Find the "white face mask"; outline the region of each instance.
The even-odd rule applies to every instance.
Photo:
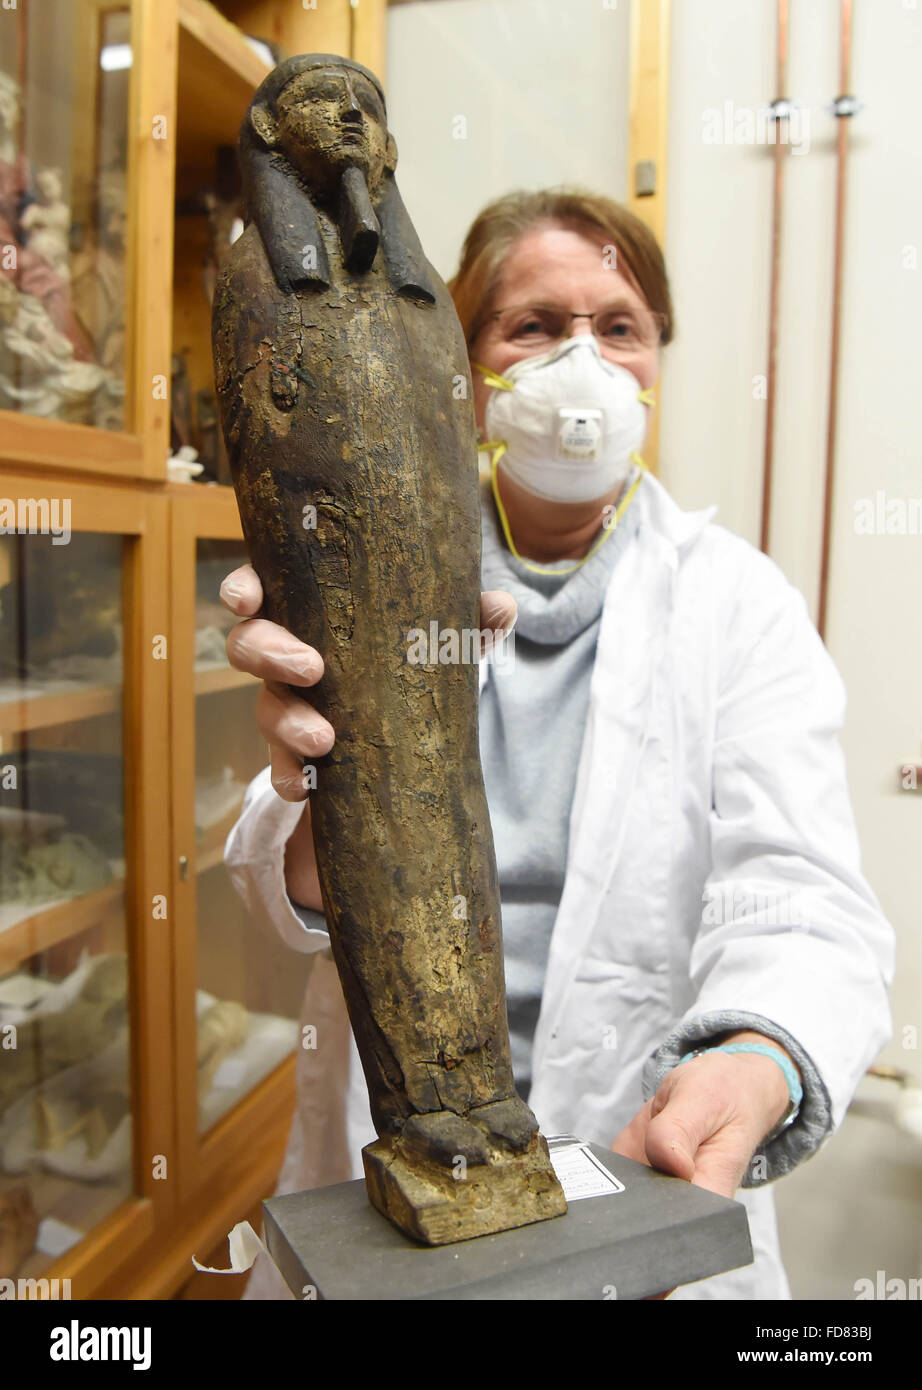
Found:
[[[583,502],[602,497],[626,479],[631,470],[631,457],[642,445],[648,424],[643,400],[648,398],[628,369],[603,359],[595,335],[588,333],[568,338],[547,353],[515,362],[502,378],[481,368],[485,376],[512,383],[513,389],[494,388],[487,403],[485,421],[488,440],[506,445],[498,463],[522,488],[539,497],[560,502]]]

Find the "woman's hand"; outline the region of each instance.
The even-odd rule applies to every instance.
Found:
[[[264,600],[260,579],[248,563],[229,574],[221,584],[220,597],[225,606],[241,620],[229,632],[225,649],[231,666],[263,679],[256,706],[256,722],[269,747],[272,784],[279,796],[288,801],[306,801],[308,795],[303,776],[303,760],[322,756],[331,750],[336,737],[332,726],[311,705],[287,689],[287,685],[312,686],[322,678],[324,666],[320,652],[300,641],[280,625],[257,616]],[[321,911],[320,897],[308,810],[286,846],[286,883],[290,896],[298,902]],[[480,625],[497,642],[511,630],[517,610],[514,598],[500,590],[481,594]]]
[[[787,1083],[779,1065],[761,1054],[711,1052],[672,1068],[653,1096],[613,1141],[611,1150],[732,1199],[759,1144],[780,1120],[790,1104]],[[753,1032],[742,1032],[723,1038],[724,1042],[760,1042],[789,1055],[772,1039]]]
[[[248,563],[229,574],[222,583],[219,596],[226,607],[243,620],[232,628],[225,643],[230,666],[261,678],[264,682],[257,701],[256,717],[258,726],[270,749],[272,786],[284,800],[305,801],[302,758],[320,757],[330,751],[336,738],[332,726],[308,703],[286,690],[286,685],[312,686],[322,679],[324,665],[320,652],[300,641],[280,625],[257,616],[264,600],[260,579]],[[517,611],[515,600],[501,589],[481,594],[480,625],[498,640],[512,627]]]
[[[336,738],[332,726],[309,704],[289,692],[286,685],[311,686],[321,679],[324,667],[319,651],[299,641],[284,627],[257,616],[263,601],[262,585],[254,569],[248,563],[229,574],[220,585],[220,597],[226,608],[245,621],[238,622],[227,635],[226,648],[230,665],[264,680],[257,699],[256,716],[258,727],[269,745],[272,785],[282,799],[299,802],[306,798],[302,759],[321,756],[330,751]]]

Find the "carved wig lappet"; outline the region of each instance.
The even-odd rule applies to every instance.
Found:
[[[403,1231],[433,1245],[560,1215],[566,1205],[532,1112],[515,1093],[509,1048],[496,865],[479,756],[477,645],[470,640],[479,627],[480,524],[475,427],[465,341],[446,288],[424,256],[393,179],[397,156],[379,82],[365,67],[334,55],[306,55],[278,66],[256,92],[241,132],[240,152],[248,219],[216,286],[213,326],[215,370],[222,420],[246,541],[266,596],[263,613],[321,652],[326,668],[318,685],[296,690],[334,726],[336,743],[316,765],[310,808],[325,916],[380,1139],[362,1150],[369,1196]],[[457,642],[430,648],[423,663],[412,631],[455,633]]]

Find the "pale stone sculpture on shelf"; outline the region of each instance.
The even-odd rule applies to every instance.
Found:
[[[71,221],[71,209],[63,200],[60,170],[49,168],[39,171],[35,178],[38,200],[28,206],[22,214],[20,224],[26,235],[26,244],[32,252],[41,256],[64,277],[69,277],[69,236]]]

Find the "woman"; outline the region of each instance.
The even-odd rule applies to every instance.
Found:
[[[515,620],[514,659],[481,661],[480,745],[499,870],[512,1054],[517,1083],[547,1134],[569,1132],[746,1203],[756,1260],[750,1267],[682,1287],[673,1298],[790,1298],[778,1246],[770,1182],[813,1153],[839,1124],[866,1067],[891,1034],[886,991],[893,969],[893,934],[863,876],[837,732],[844,715],[844,688],[798,594],[769,558],[711,522],[713,512],[683,513],[638,460],[662,350],[672,337],[672,305],[661,251],[645,224],[608,199],[575,191],[512,194],[484,209],[469,231],[451,291],[470,347],[478,428],[493,462],[483,489],[483,626],[505,633]],[[336,732],[284,684],[311,686],[322,676],[322,656],[256,615],[263,595],[254,572],[246,566],[226,579],[221,597],[242,620],[228,636],[229,662],[264,679],[257,714],[272,764],[253,781],[224,858],[253,915],[299,951],[317,952],[302,1017],[318,1029],[318,1049],[299,1053],[299,1104],[278,1192],[361,1176],[360,1147],[374,1137],[363,1078],[327,946],[301,762],[330,750]],[[266,1261],[254,1274],[247,1297],[285,1296]]]

